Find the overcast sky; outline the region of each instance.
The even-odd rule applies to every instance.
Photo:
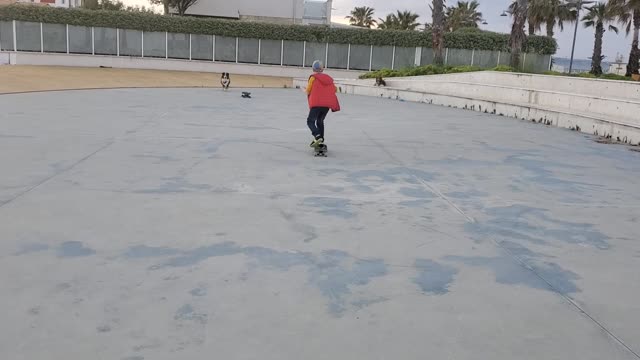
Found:
[[[431,0],[334,0],[332,18],[333,22],[346,22],[345,18],[355,6],[366,6],[373,7],[376,11],[375,18],[384,18],[386,14],[400,10],[408,10],[420,14],[420,23],[431,22],[431,13],[429,7]],[[478,0],[480,4],[480,9],[489,25],[480,25],[484,29],[498,32],[509,33],[511,18],[499,16],[512,0]],[[608,31],[604,38],[604,55],[608,56],[606,60],[613,61],[617,53],[622,53],[627,60],[631,43],[630,37],[626,37],[624,30],[620,27],[621,31],[619,35]],[[576,53],[576,58],[587,59],[592,53],[594,36],[593,29],[585,29],[580,25],[577,36]],[[568,23],[563,32],[556,31],[559,47],[556,57],[570,57],[574,25]],[[149,5],[148,0],[124,0],[126,4]],[[448,0],[450,4],[458,0]],[[258,2],[267,0],[254,0]]]

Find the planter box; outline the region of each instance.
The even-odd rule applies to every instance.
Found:
[[[636,81],[640,81],[640,74],[632,74],[632,80]]]

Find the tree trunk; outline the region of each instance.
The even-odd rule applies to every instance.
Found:
[[[443,51],[444,45],[444,5],[443,0],[433,0],[432,23],[433,28],[432,35],[432,45],[434,53],[434,63],[437,65],[443,65],[444,63]]]
[[[640,62],[639,35],[640,35],[640,10],[635,10],[633,14],[633,25],[634,29],[633,32],[633,40],[627,68],[626,76],[630,76],[633,74],[639,74]]]
[[[602,58],[601,56],[602,52],[603,36],[605,31],[603,23],[598,23],[596,26],[595,38],[591,69],[590,73],[594,75],[598,76],[602,75],[602,71],[601,64]]]
[[[547,37],[551,37],[552,38],[554,37],[555,19],[553,20],[548,20],[546,23],[546,33]]]
[[[511,56],[510,65],[515,69],[520,69],[520,56],[526,35],[524,29],[527,16],[528,0],[517,0],[517,5],[513,17],[513,23],[510,40],[511,52]]]
[[[169,15],[169,0],[163,0],[164,14],[165,15]]]

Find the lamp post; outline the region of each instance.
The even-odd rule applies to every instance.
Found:
[[[591,4],[595,1],[589,1],[577,0],[577,2],[570,2],[566,4],[569,6],[575,6],[576,10],[576,17],[575,21],[576,21],[573,38],[572,48],[570,61],[569,74],[572,73],[574,58],[578,26],[580,21],[580,12],[583,5]]]

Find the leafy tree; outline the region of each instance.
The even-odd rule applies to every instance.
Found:
[[[190,7],[196,4],[199,0],[170,0],[171,2],[171,6],[177,10],[179,16],[184,16],[189,7]]]
[[[163,11],[164,15],[169,15],[170,13],[171,1],[173,0],[149,0],[149,2],[153,5],[162,5],[163,7]]]
[[[192,6],[196,4],[200,0],[149,0],[151,4],[156,5],[163,5],[163,11],[165,15],[169,15],[172,9],[176,11],[179,16],[184,16],[187,10]]]
[[[136,6],[128,6],[124,4],[121,0],[83,0],[83,8],[91,10],[97,10],[120,11],[140,12],[149,13],[154,13],[153,9],[149,8],[142,7]]]

